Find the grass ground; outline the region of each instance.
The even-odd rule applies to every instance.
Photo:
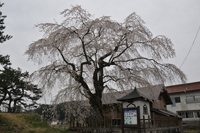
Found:
[[[45,119],[41,119],[40,115],[34,114],[22,114],[4,113],[0,113],[0,132],[3,133],[76,133],[74,132],[69,131],[64,127],[60,128],[56,126],[50,126]]]

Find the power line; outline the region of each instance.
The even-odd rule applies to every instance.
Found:
[[[193,42],[188,53],[187,54],[179,68],[181,68],[189,55],[192,49],[198,34],[200,29],[200,26],[199,28]]]

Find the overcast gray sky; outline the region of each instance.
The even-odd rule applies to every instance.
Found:
[[[176,58],[168,60],[168,62],[172,63],[179,67],[183,61],[187,54],[193,42],[198,29],[200,25],[200,0],[1,0],[1,2],[5,4],[1,9],[3,15],[7,15],[5,22],[6,28],[5,33],[13,36],[12,39],[0,45],[0,54],[9,55],[12,63],[12,67],[16,68],[18,67],[25,71],[33,72],[35,70],[39,69],[40,66],[35,65],[33,62],[27,61],[27,56],[24,55],[25,50],[28,48],[28,45],[42,37],[42,33],[40,33],[38,29],[33,26],[40,23],[49,22],[54,22],[54,18],[58,22],[62,22],[62,17],[59,13],[63,10],[71,7],[71,5],[80,5],[96,17],[107,16],[111,16],[111,19],[121,22],[130,14],[135,11],[146,23],[146,25],[152,32],[154,36],[160,35],[164,35],[171,39],[174,44],[174,47],[176,51]],[[193,82],[200,81],[200,60],[199,62],[200,54],[200,32],[194,44],[193,48],[190,53],[187,59],[181,68],[182,71],[186,74],[188,78],[188,82]]]

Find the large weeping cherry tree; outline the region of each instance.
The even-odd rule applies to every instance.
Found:
[[[88,100],[93,109],[102,116],[102,93],[115,90],[124,90],[131,89],[134,87],[146,86],[169,82],[186,82],[186,75],[174,65],[163,63],[167,59],[175,57],[175,52],[171,40],[162,35],[154,37],[149,29],[144,25],[144,21],[135,13],[132,13],[121,23],[112,20],[107,16],[103,16],[99,18],[93,18],[93,16],[79,6],[72,6],[72,8],[64,10],[61,14],[65,17],[62,23],[46,23],[38,24],[37,26],[44,34],[43,38],[29,45],[28,49],[25,53],[30,57],[28,59],[40,64],[48,64],[37,71],[33,73],[33,78],[37,79],[45,90],[56,86],[63,89],[57,94],[59,98],[65,97],[72,98],[75,100],[81,100],[80,97],[83,97]]]

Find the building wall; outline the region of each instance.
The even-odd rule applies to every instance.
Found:
[[[175,103],[172,105],[167,105],[167,108],[168,110],[178,114],[183,117],[183,124],[190,125],[192,125],[199,124],[200,118],[200,99],[198,99],[195,101],[193,101],[187,98],[188,97],[193,97],[195,96],[200,97],[200,89],[199,91],[195,91],[183,93],[170,94],[171,99],[176,99],[174,98],[180,97],[180,102],[178,102],[171,100]]]
[[[152,108],[159,109],[164,109],[165,111],[166,107],[166,103],[162,95],[160,100],[157,100],[152,103]]]
[[[134,101],[133,104],[135,104],[136,108],[138,105],[140,108],[140,117],[142,120],[144,114],[145,118],[148,118],[148,114],[150,117],[150,106],[149,102],[145,101],[137,100],[138,101]],[[144,112],[143,107],[143,106],[146,105],[147,107],[147,114],[142,113]],[[123,102],[123,108],[127,108],[127,106],[129,103],[127,102]],[[135,106],[131,105],[129,106],[128,107],[129,108],[133,107]]]
[[[170,94],[171,99],[172,99],[176,97],[180,97],[180,102],[176,103],[172,105],[167,105],[167,109],[170,111],[174,112],[175,114],[178,111],[195,110],[200,110],[200,100],[198,101],[199,100],[195,101],[190,101],[186,100],[187,97],[198,96],[200,96],[200,91],[194,91],[196,92],[192,91],[194,92],[179,93],[175,94]]]

